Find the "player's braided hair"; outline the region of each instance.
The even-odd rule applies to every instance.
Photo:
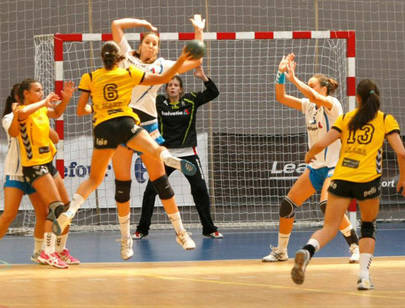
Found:
[[[368,79],[365,79],[360,81],[357,87],[356,91],[361,100],[357,112],[351,120],[348,125],[350,130],[354,131],[362,127],[370,121],[374,119],[377,113],[380,108],[379,90],[374,82]]]
[[[111,70],[114,66],[115,65],[125,58],[119,54],[120,50],[119,46],[113,41],[109,41],[105,43],[104,44],[101,51],[101,55],[104,65],[104,66],[107,70]]]

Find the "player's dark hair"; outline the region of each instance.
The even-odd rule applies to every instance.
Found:
[[[316,78],[320,82],[320,86],[322,87],[326,87],[327,89],[327,95],[330,95],[334,93],[337,88],[338,88],[339,84],[335,79],[328,77],[322,74],[316,74],[312,77]]]
[[[24,99],[25,99],[24,95],[24,91],[26,90],[29,91],[31,87],[31,84],[39,82],[37,80],[30,78],[26,78],[28,79],[24,79],[20,84],[20,86],[18,90],[18,95],[19,101],[22,105],[24,103]]]
[[[20,84],[14,84],[10,92],[10,95],[7,97],[3,113],[2,117],[3,117],[7,114],[11,113],[12,111],[12,104],[18,102],[18,90],[20,86]]]
[[[181,97],[184,91],[183,88],[184,90],[183,85],[183,81],[181,77],[177,75],[176,75],[172,77],[170,81],[174,79],[175,79],[179,82],[180,86],[180,87],[182,90],[182,92],[180,94]],[[168,82],[165,86],[166,91],[167,90],[168,86],[169,83]]]
[[[362,127],[370,121],[374,119],[377,113],[380,108],[380,100],[379,96],[380,94],[379,90],[374,82],[368,79],[360,80],[356,90],[356,95],[361,99],[358,109],[356,113],[349,123],[348,126],[350,130],[354,131]]]
[[[126,57],[119,55],[120,50],[119,46],[113,41],[107,41],[103,46],[101,51],[101,55],[104,65],[105,69],[110,70],[118,63]]]
[[[140,34],[140,42],[138,46],[137,50],[134,50],[133,53],[134,56],[140,59],[140,55],[141,57],[139,50],[140,46],[146,37],[150,35],[154,35],[158,37],[158,45],[160,48],[160,38],[158,33],[156,32],[151,31],[149,32],[145,32]]]

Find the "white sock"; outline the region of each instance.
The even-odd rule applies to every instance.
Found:
[[[44,240],[43,238],[38,238],[34,237],[34,249],[33,254],[39,253],[42,249],[42,247]]]
[[[56,241],[56,252],[61,252],[66,248],[66,244],[68,236],[68,233],[60,236],[57,236]]]
[[[345,229],[339,231],[345,236],[343,237],[349,237],[351,235],[351,231],[353,228],[351,224],[350,225],[345,228]]]
[[[160,153],[160,157],[162,161],[164,161],[168,158],[172,157],[172,156],[168,150],[166,149],[164,150]]]
[[[288,234],[283,234],[279,233],[278,236],[278,248],[284,250],[286,250],[288,246],[290,235],[292,233]]]
[[[184,227],[182,223],[181,217],[179,212],[175,212],[177,213],[169,214],[168,215],[168,216],[177,234],[178,234],[183,231],[185,231]]]
[[[315,249],[315,252],[319,250],[320,249],[320,245],[318,241],[319,240],[317,240],[313,238],[309,239],[307,243],[308,245],[312,245]]]
[[[128,239],[130,236],[130,214],[129,214],[125,216],[118,216],[119,223],[121,235],[122,240],[123,239]]]
[[[360,253],[360,261],[359,259],[360,267],[359,278],[362,278],[369,279],[369,270],[373,257],[373,255],[369,253]]]
[[[43,249],[45,253],[49,255],[50,254],[55,252],[55,249],[56,235],[55,235],[51,232],[45,232],[44,235],[44,242]]]
[[[84,202],[86,200],[79,194],[75,193],[73,196],[73,197],[68,210],[66,213],[69,217],[73,218],[74,217],[76,213]]]

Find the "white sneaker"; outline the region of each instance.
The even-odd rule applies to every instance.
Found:
[[[185,230],[177,234],[176,239],[177,243],[181,246],[186,250],[190,250],[195,249],[196,246],[194,241],[193,241],[188,233]]]
[[[281,249],[277,247],[272,247],[271,245],[271,250],[270,254],[264,257],[263,257],[262,261],[265,262],[270,262],[287,261],[288,259],[287,249]]]
[[[133,241],[131,237],[126,238],[128,239],[122,239],[121,242],[121,258],[124,260],[126,260],[132,257],[134,253],[133,250]]]
[[[351,255],[349,259],[349,263],[358,263],[360,258],[359,246],[356,244],[351,244],[351,246],[349,248]]]
[[[175,169],[180,170],[183,174],[188,176],[192,176],[196,173],[197,169],[195,165],[192,163],[186,160],[171,156],[164,159],[164,164]]]
[[[297,284],[301,284],[304,282],[305,276],[305,271],[308,264],[310,260],[310,255],[309,251],[304,249],[301,249],[296,252],[296,254],[294,262],[294,266],[292,270],[291,271],[291,277],[293,281]]]
[[[360,290],[370,290],[374,289],[374,285],[372,283],[370,279],[363,278],[359,278],[357,282],[357,289]]]

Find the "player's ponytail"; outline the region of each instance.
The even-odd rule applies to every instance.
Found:
[[[10,92],[10,95],[7,97],[3,113],[2,117],[3,117],[7,114],[11,113],[12,111],[12,104],[17,102],[16,97],[17,96],[18,98],[18,90],[20,86],[20,84],[14,84]]]
[[[374,119],[377,113],[380,108],[379,90],[374,82],[368,79],[365,79],[360,81],[356,89],[358,98],[359,96],[361,101],[357,112],[351,120],[348,125],[349,129],[352,131],[359,129],[370,121]]]
[[[107,41],[103,46],[101,51],[101,55],[104,65],[105,69],[110,70],[118,63],[125,58],[119,54],[120,50],[119,46],[113,41]]]
[[[327,89],[327,95],[332,95],[335,91],[338,88],[339,84],[335,79],[328,77],[322,74],[317,74],[312,77],[319,79],[318,80],[319,82],[321,87],[326,87]]]

